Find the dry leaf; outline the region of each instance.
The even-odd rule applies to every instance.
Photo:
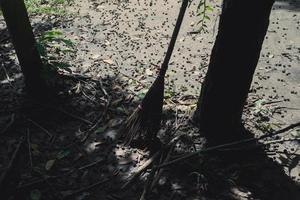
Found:
[[[45,169],[48,171],[52,168],[55,162],[55,158],[54,160],[48,160],[45,166]]]
[[[153,75],[153,71],[150,69],[146,69],[145,71],[146,75],[150,76]]]
[[[111,64],[110,65],[114,64],[114,61],[110,59],[103,59],[103,62],[107,64]]]

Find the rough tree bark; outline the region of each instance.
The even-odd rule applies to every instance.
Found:
[[[21,68],[25,78],[25,83],[27,92],[33,95],[38,96],[45,93],[46,85],[45,81],[43,80],[41,76],[43,64],[40,57],[36,47],[36,42],[33,34],[28,15],[25,5],[23,0],[0,0],[0,6],[10,34]]]
[[[221,134],[240,126],[243,108],[251,85],[253,75],[258,62],[260,53],[265,35],[267,31],[269,23],[269,18],[274,0],[252,0],[248,1],[238,0],[224,0],[220,19],[218,32],[211,55],[210,62],[204,83],[202,87],[197,109],[194,115],[194,122],[198,125],[200,129],[209,134],[218,133],[222,130]],[[218,137],[230,137],[230,135],[218,135]]]

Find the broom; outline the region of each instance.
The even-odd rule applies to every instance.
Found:
[[[126,121],[122,129],[121,129],[124,140],[124,145],[132,145],[132,143],[137,141],[146,142],[153,141],[158,138],[156,136],[160,128],[162,115],[162,111],[164,96],[164,80],[166,72],[168,68],[169,63],[176,41],[185,13],[189,0],[182,0],[182,3],[179,14],[173,33],[166,55],[161,67],[160,71],[157,77],[152,85],[146,94],[144,98],[138,107],[131,115]]]

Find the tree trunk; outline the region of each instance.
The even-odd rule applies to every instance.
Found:
[[[9,31],[20,65],[25,78],[25,83],[27,91],[31,94],[35,95],[39,95],[45,92],[46,86],[45,82],[41,76],[43,64],[40,57],[36,47],[36,42],[33,34],[28,15],[25,5],[23,0],[0,0],[1,9]]]
[[[241,124],[242,111],[251,85],[253,75],[258,62],[264,38],[266,34],[269,23],[269,18],[274,0],[251,0],[247,1],[239,0],[224,0],[220,19],[218,32],[211,55],[210,62],[204,83],[201,92],[196,111],[194,115],[194,122],[198,125],[201,130],[210,132],[223,130],[231,130]]]

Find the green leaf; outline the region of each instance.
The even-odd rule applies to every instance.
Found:
[[[137,98],[143,99],[145,97],[146,93],[144,92],[140,92],[137,96],[139,97]]]
[[[204,17],[205,19],[210,20],[210,16],[209,18],[206,14]]]
[[[213,8],[211,6],[207,5],[206,8],[207,11],[213,11]]]
[[[70,47],[74,47],[74,44],[71,40],[67,39],[61,39],[61,40],[66,46]]]
[[[68,156],[71,152],[70,150],[63,150],[59,152],[56,157],[57,159],[61,159]]]
[[[96,134],[103,133],[106,129],[108,127],[100,127],[97,129],[96,130],[94,133]]]
[[[30,200],[40,200],[42,195],[40,191],[36,189],[34,190],[32,190],[30,194]]]

